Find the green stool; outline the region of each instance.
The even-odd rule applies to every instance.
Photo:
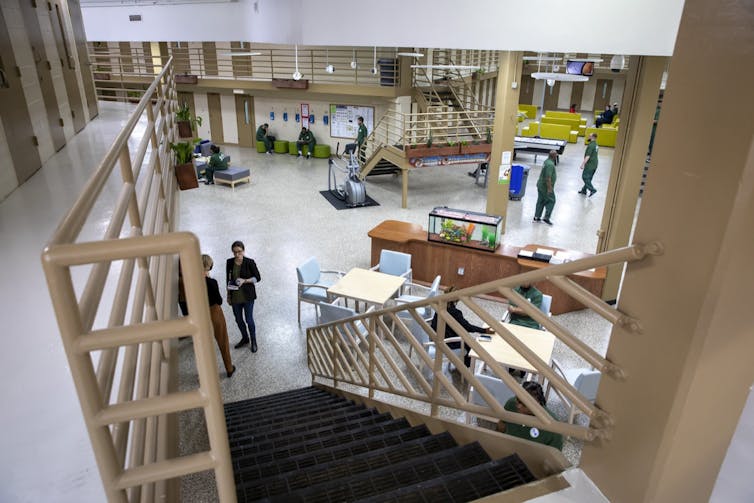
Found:
[[[293,142],[289,142],[288,151],[290,155],[298,155],[298,151],[296,141],[291,141]],[[308,152],[308,145],[302,145],[302,155],[306,156]]]
[[[331,149],[330,145],[326,144],[315,144],[313,156],[315,158],[329,158],[331,154]]]
[[[266,148],[264,142],[260,141],[257,141],[256,144],[256,148],[258,153],[264,153],[266,152]]]
[[[287,152],[289,147],[289,142],[284,140],[275,140],[273,149],[275,153],[279,153],[283,154]]]

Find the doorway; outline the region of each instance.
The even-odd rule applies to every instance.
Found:
[[[253,97],[248,95],[235,95],[235,105],[237,122],[238,136],[238,145],[241,147],[247,147],[251,148],[255,147],[256,142],[255,137],[254,104]]]

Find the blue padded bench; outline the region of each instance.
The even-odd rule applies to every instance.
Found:
[[[229,167],[228,169],[224,170],[215,171],[214,176],[215,182],[230,185],[234,190],[235,184],[245,182],[250,183],[250,172],[249,168],[233,167]]]

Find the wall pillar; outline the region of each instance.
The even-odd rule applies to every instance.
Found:
[[[654,116],[663,72],[668,60],[663,57],[632,57],[620,111],[620,128],[613,157],[609,183],[606,194],[606,202],[601,225],[598,233],[599,237],[597,253],[628,245],[634,219]],[[616,299],[623,272],[623,266],[613,266],[608,269],[608,273],[603,291],[603,298],[609,300]]]
[[[741,118],[754,115],[754,101],[751,96],[754,66],[741,63],[754,60],[754,31],[750,30],[754,12],[750,3],[686,0],[664,95],[662,117],[656,135],[652,163],[634,238],[637,243],[661,241],[665,254],[628,266],[619,299],[620,310],[639,319],[644,331],[635,335],[614,327],[606,356],[628,372],[625,382],[603,377],[596,403],[616,419],[611,440],[585,445],[580,465],[612,502],[707,502],[754,379],[751,294],[754,272],[751,262],[754,251],[754,123]],[[721,97],[736,106],[719,107]]]
[[[499,55],[499,65],[496,85],[494,131],[489,165],[486,213],[504,217],[503,224],[504,230],[507,223],[505,217],[507,210],[510,176],[509,165],[504,168],[509,172],[503,180],[499,177],[503,152],[509,152],[512,160],[514,141],[518,125],[517,118],[518,102],[522,68],[522,52],[501,51]],[[512,86],[513,81],[517,83],[516,88]]]

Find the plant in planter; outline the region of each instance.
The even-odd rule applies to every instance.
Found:
[[[197,127],[202,125],[202,118],[199,116],[193,117],[187,103],[184,102],[175,113],[176,122],[178,126],[178,133],[180,138],[191,138],[193,135],[192,131],[196,130]]]
[[[195,169],[192,161],[194,148],[201,140],[200,138],[195,138],[189,141],[171,143],[170,148],[175,154],[175,172],[180,190],[185,190],[199,187]]]
[[[487,128],[486,135],[486,143],[492,143],[492,136],[491,129],[489,128]]]

